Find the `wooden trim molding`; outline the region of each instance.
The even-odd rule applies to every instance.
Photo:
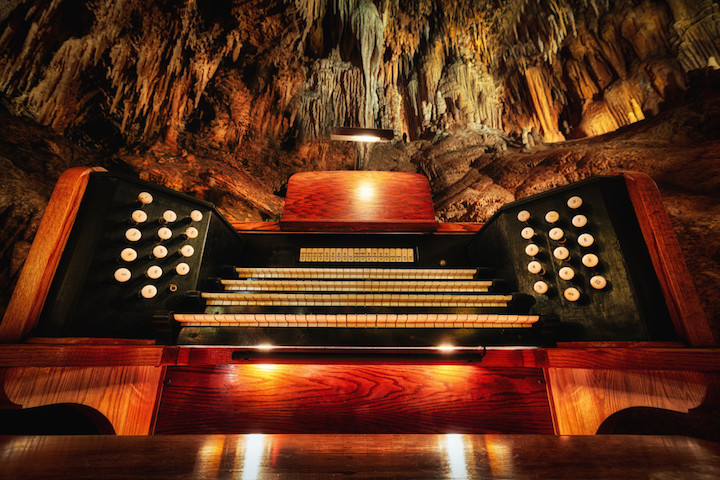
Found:
[[[623,176],[653,264],[667,304],[668,309],[678,335],[690,344],[696,346],[713,346],[717,345],[702,307],[691,276],[683,258],[682,252],[668,215],[662,202],[658,188],[652,179],[645,174],[634,172],[624,172]]]
[[[71,230],[91,173],[105,170],[99,167],[77,167],[67,170],[58,180],[42,219],[0,327],[0,343],[17,342],[27,336],[37,323],[53,278]]]

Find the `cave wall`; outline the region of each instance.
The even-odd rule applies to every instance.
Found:
[[[64,169],[77,165],[102,165],[211,200],[233,220],[265,220],[278,218],[288,177],[297,171],[360,168],[424,172],[432,182],[438,216],[444,221],[483,221],[501,204],[550,187],[617,169],[632,168],[652,174],[666,196],[675,226],[684,238],[697,281],[720,287],[718,242],[702,245],[700,232],[719,228],[699,211],[717,209],[716,178],[717,125],[714,69],[720,56],[720,7],[712,0],[466,0],[233,0],[172,2],[165,0],[7,0],[0,4],[0,151],[1,288],[9,293],[55,180]],[[396,142],[368,146],[328,140],[331,126],[388,127],[396,132]],[[707,300],[713,316],[720,316],[720,301]]]

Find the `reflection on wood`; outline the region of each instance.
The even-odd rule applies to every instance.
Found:
[[[149,433],[158,389],[161,382],[162,367],[120,367],[46,368],[27,367],[8,369],[5,376],[5,391],[11,401],[25,408],[61,403],[78,403],[94,408],[107,417],[118,435],[145,435]]]
[[[707,382],[702,372],[669,371],[630,371],[608,370],[568,369],[549,368],[546,375],[551,406],[555,419],[557,435],[593,435],[604,420],[617,411],[634,406],[644,406],[662,408],[681,412],[685,412],[700,405],[707,394]]]
[[[375,433],[438,433],[453,432],[510,433],[552,433],[551,418],[541,370],[524,368],[489,369],[468,365],[273,365],[254,364],[205,367],[169,367],[154,433],[328,433],[332,432]]]
[[[720,479],[720,444],[684,437],[663,437],[627,435],[559,437],[543,435],[271,435],[196,435],[141,437],[86,436],[62,437],[3,437],[0,441],[0,458],[4,459],[0,478],[46,479],[63,478],[86,479],[107,478],[146,479],[293,478],[297,479],[340,478],[364,479],[469,478],[616,478],[630,479],[667,478]]]

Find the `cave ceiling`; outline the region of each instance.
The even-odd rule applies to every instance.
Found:
[[[281,211],[288,176],[299,171],[359,168],[418,171],[430,177],[439,218],[446,221],[483,221],[501,204],[541,190],[607,171],[632,168],[650,173],[661,185],[676,224],[690,242],[699,242],[696,226],[720,232],[720,225],[700,215],[696,222],[682,223],[703,208],[718,213],[718,132],[717,63],[720,58],[720,9],[716,1],[706,0],[269,0],[164,1],[158,0],[0,0],[0,170],[4,178],[0,190],[4,234],[1,269],[14,279],[55,180],[65,167],[94,164],[125,171],[215,202],[233,220],[276,219]],[[393,129],[397,141],[370,145],[329,141],[334,125]],[[717,277],[720,244],[704,249],[696,269]],[[695,176],[679,174],[690,163]]]

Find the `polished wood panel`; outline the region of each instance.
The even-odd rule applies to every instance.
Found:
[[[135,365],[140,366],[160,366],[163,362],[163,355],[166,349],[170,350],[173,347],[167,347],[151,345],[90,345],[72,344],[68,345],[54,344],[11,344],[0,347],[0,367],[7,366],[127,366]]]
[[[10,301],[0,326],[0,342],[8,343],[20,340],[30,332],[37,322],[70,232],[87,184],[89,174],[95,171],[105,171],[101,168],[76,167],[68,170],[61,176],[53,191],[50,201],[45,211]]]
[[[374,433],[442,433],[453,432],[552,433],[551,418],[541,369],[490,369],[467,365],[295,365],[259,364],[209,367],[169,367],[158,412],[155,433]]]
[[[405,231],[435,231],[437,226],[428,179],[420,174],[400,172],[360,171],[331,171],[327,172],[303,172],[294,174],[289,180],[283,213],[280,222],[281,230]]]
[[[4,387],[8,398],[14,403],[26,408],[63,403],[77,403],[94,408],[107,417],[118,435],[147,435],[150,431],[158,390],[162,381],[163,367],[124,367],[44,368],[28,367],[8,369],[5,374]]]
[[[556,433],[566,435],[591,435],[596,433],[601,423],[612,414],[629,407],[643,406],[661,408],[683,412],[700,406],[708,393],[709,382],[703,373],[684,371],[633,371],[549,368],[546,372],[549,396],[556,428]]]
[[[635,213],[639,223],[671,317],[678,335],[692,345],[701,346],[712,346],[717,345],[702,307],[691,276],[684,261],[681,249],[655,183],[650,177],[644,174],[632,172],[624,174],[629,195],[635,209]]]
[[[458,222],[456,223],[439,223],[435,233],[440,234],[446,233],[457,234],[463,233],[470,234],[477,232],[483,227],[484,223]],[[233,227],[239,232],[265,231],[274,232],[280,231],[280,227],[279,222],[265,221],[263,222],[230,222]]]
[[[0,456],[3,460],[0,478],[15,479],[87,479],[106,478],[145,479],[256,479],[263,478],[314,479],[337,478],[368,479],[468,478],[567,479],[720,479],[720,445],[692,438],[622,435],[564,437],[534,435],[184,435],[145,437],[80,436],[60,437],[0,437]]]

